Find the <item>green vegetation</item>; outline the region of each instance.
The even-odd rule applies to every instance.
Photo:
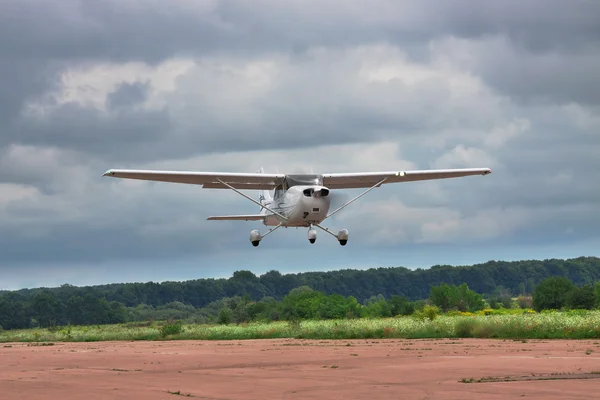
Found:
[[[421,318],[415,315],[373,319],[365,318],[356,319],[262,322],[222,325],[214,324],[182,324],[179,332],[165,335],[164,324],[160,323],[142,324],[131,323],[107,325],[72,327],[57,329],[40,329],[16,330],[0,332],[0,342],[50,342],[73,341],[84,342],[118,340],[170,340],[174,339],[217,340],[283,338],[318,339],[441,338],[487,338],[510,339],[588,339],[600,337],[600,311],[559,312],[555,311],[539,313],[521,310],[519,314],[514,313],[498,314],[487,314],[483,311],[472,315],[438,315],[435,319]]]
[[[108,340],[112,339],[147,340],[178,338],[208,338],[310,337],[319,338],[419,337],[492,337],[507,338],[598,337],[596,308],[600,307],[600,258],[580,258],[569,260],[525,261],[512,263],[494,262],[468,267],[435,266],[428,270],[411,271],[404,268],[383,268],[364,271],[347,270],[343,271],[282,275],[274,270],[259,277],[248,271],[236,271],[230,279],[138,284],[121,284],[87,287],[64,285],[60,287],[0,292],[0,340],[56,341],[63,340]],[[551,309],[561,311],[548,315]]]

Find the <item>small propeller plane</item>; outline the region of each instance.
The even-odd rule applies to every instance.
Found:
[[[262,239],[280,227],[308,227],[308,239],[310,243],[315,243],[317,236],[316,227],[336,238],[342,246],[346,245],[349,237],[348,230],[344,229],[334,233],[320,224],[372,190],[384,184],[417,181],[463,177],[477,175],[489,175],[492,171],[488,168],[452,169],[346,173],[306,174],[267,174],[261,169],[258,173],[201,172],[187,171],[169,171],[109,169],[102,175],[107,177],[200,185],[204,188],[215,189],[230,189],[251,201],[260,207],[260,212],[256,214],[242,215],[212,216],[207,220],[262,221],[265,226],[272,227],[263,235],[257,229],[250,232],[250,241],[254,247],[258,246]],[[362,193],[330,212],[332,190],[366,188]],[[261,190],[260,196],[257,201],[240,190]]]

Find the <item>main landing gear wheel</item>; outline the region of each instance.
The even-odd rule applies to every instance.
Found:
[[[250,234],[250,241],[254,247],[257,247],[260,243],[263,237],[258,230],[252,230]]]
[[[311,228],[310,228],[308,232],[308,239],[311,244],[314,244],[315,242],[317,237],[317,233],[315,229]]]
[[[263,235],[257,230],[251,230],[249,239],[253,246],[256,247],[260,244],[260,241],[273,232],[282,226],[282,222],[272,228],[267,232]]]
[[[340,245],[344,246],[347,244],[348,238],[349,237],[348,230],[344,229],[341,229],[336,236],[340,244]]]

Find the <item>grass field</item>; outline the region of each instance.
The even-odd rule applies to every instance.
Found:
[[[533,314],[503,315],[442,315],[433,319],[409,317],[402,317],[379,319],[332,320],[318,321],[255,323],[232,325],[171,324],[163,322],[91,326],[70,326],[51,329],[36,329],[0,331],[0,342],[32,342],[142,340],[217,340],[283,338],[328,339],[395,338],[466,338],[537,339],[589,339],[600,338],[600,310],[587,312],[560,312]]]

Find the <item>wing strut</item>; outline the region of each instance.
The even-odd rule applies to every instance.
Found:
[[[330,231],[329,229],[318,224],[314,223],[311,225],[315,226],[339,240],[338,236]]]
[[[277,212],[264,205],[238,190],[232,186],[226,183],[219,178],[216,179],[222,184],[239,194],[251,201],[259,206],[264,208],[276,215],[284,219],[284,220],[288,220],[288,218]]]
[[[269,230],[268,232],[261,236],[261,240],[265,237],[270,234],[274,231],[284,225],[282,224],[284,223],[280,223],[274,227],[270,229]]]
[[[371,187],[346,203],[327,215],[324,219],[324,220],[330,217],[336,213],[349,205],[372,190],[378,187],[385,182],[388,178],[389,177],[385,177],[385,178],[381,180]]]

